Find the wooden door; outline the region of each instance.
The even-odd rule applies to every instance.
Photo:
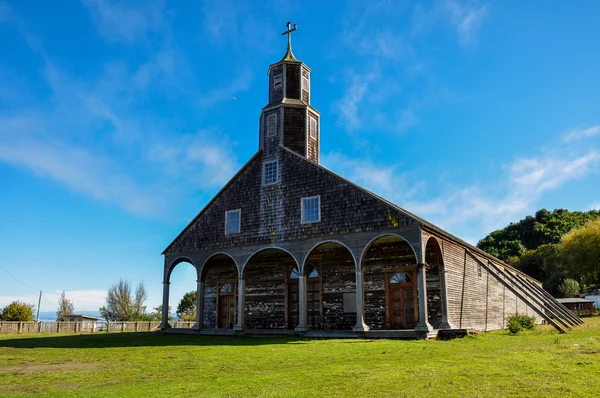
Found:
[[[387,285],[387,306],[388,324],[390,329],[411,329],[415,327],[418,319],[416,302],[417,298],[416,287],[416,283],[414,270],[404,270],[396,273],[387,275],[388,284]]]
[[[233,283],[230,282],[226,283],[222,283],[218,284],[217,326],[219,328],[231,329],[234,325],[235,321],[235,287]]]
[[[313,278],[307,278],[307,324],[310,328],[315,329],[319,329],[321,326],[321,284],[319,279]]]

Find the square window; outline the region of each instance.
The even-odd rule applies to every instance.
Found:
[[[273,113],[268,115],[267,120],[267,137],[271,137],[276,135],[276,115],[277,114]]]
[[[241,220],[241,209],[226,211],[225,216],[225,234],[232,234],[240,232]]]
[[[279,75],[274,75],[273,84],[273,88],[274,90],[278,90],[282,88],[282,84],[283,80],[282,78],[282,74],[277,74]]]
[[[301,223],[305,223],[320,222],[320,196],[312,196],[314,197],[302,198],[301,201]]]
[[[266,185],[273,184],[278,182],[278,162],[276,161],[272,161],[270,162],[264,163],[263,170],[263,184]]]
[[[315,118],[311,117],[310,118],[310,123],[309,127],[310,135],[311,138],[316,139],[317,137],[317,123]]]

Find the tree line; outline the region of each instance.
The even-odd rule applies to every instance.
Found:
[[[478,242],[477,247],[505,261],[518,269],[542,282],[545,289],[554,295],[568,297],[577,295],[581,289],[600,288],[600,211],[593,210],[585,212],[557,209],[551,212],[546,209],[541,209],[533,216],[529,216],[500,230],[494,231]]]

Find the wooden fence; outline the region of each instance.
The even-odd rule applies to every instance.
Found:
[[[85,333],[108,332],[145,332],[154,331],[158,329],[160,322],[156,321],[116,322],[103,321],[93,322],[22,322],[0,321],[0,333]],[[177,321],[172,323],[172,327],[177,328],[191,328],[195,322],[189,322]]]

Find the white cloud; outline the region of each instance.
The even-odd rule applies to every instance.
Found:
[[[596,202],[598,203],[590,204],[592,205],[588,206],[588,210],[596,210],[600,211],[600,202]]]
[[[400,202],[412,198],[422,187],[421,183],[414,184],[410,187],[407,181],[406,175],[398,171],[398,165],[380,165],[368,159],[353,159],[337,152],[330,152],[322,156],[321,163],[326,167],[355,183],[362,186],[375,193],[385,198],[396,200]]]
[[[489,9],[487,5],[483,5],[478,7],[461,3],[461,2],[454,0],[442,0],[442,6],[449,14],[450,23],[454,26],[458,35],[461,45],[466,46],[475,41],[477,31],[488,14]]]
[[[578,140],[582,138],[592,137],[600,134],[600,125],[596,125],[585,129],[577,128],[572,130],[565,134],[564,138],[564,142],[569,142]]]
[[[64,143],[42,140],[23,139],[18,131],[5,131],[0,127],[0,136],[7,137],[0,142],[0,161],[17,166],[24,167],[43,177],[48,177],[73,191],[104,202],[116,203],[131,212],[139,214],[152,215],[159,211],[163,210],[160,196],[151,194],[131,180],[116,164],[108,158],[91,153],[87,149],[70,145]]]
[[[361,127],[361,117],[362,111],[360,108],[361,103],[374,77],[373,73],[365,75],[356,75],[352,76],[350,85],[349,85],[343,98],[334,105],[339,113],[338,118],[338,123],[344,126],[347,130],[352,131]]]
[[[83,4],[89,9],[100,32],[109,40],[123,42],[129,44],[146,39],[149,32],[156,31],[163,27],[164,1],[155,1],[133,2],[129,4],[125,4],[109,0],[83,0]]]
[[[322,157],[322,163],[336,172],[393,202],[413,213],[447,230],[454,231],[459,236],[483,236],[490,231],[503,227],[526,212],[535,210],[535,206],[546,192],[558,189],[567,183],[590,174],[600,166],[600,152],[593,149],[586,152],[577,151],[569,152],[562,147],[560,151],[543,153],[537,156],[516,159],[504,167],[495,180],[463,186],[450,185],[448,180],[434,196],[429,197],[424,183],[417,176],[400,171],[398,165],[388,165],[361,159],[351,159],[337,153],[330,153]],[[476,243],[476,239],[469,239],[471,243]],[[593,205],[600,209],[600,204]]]

